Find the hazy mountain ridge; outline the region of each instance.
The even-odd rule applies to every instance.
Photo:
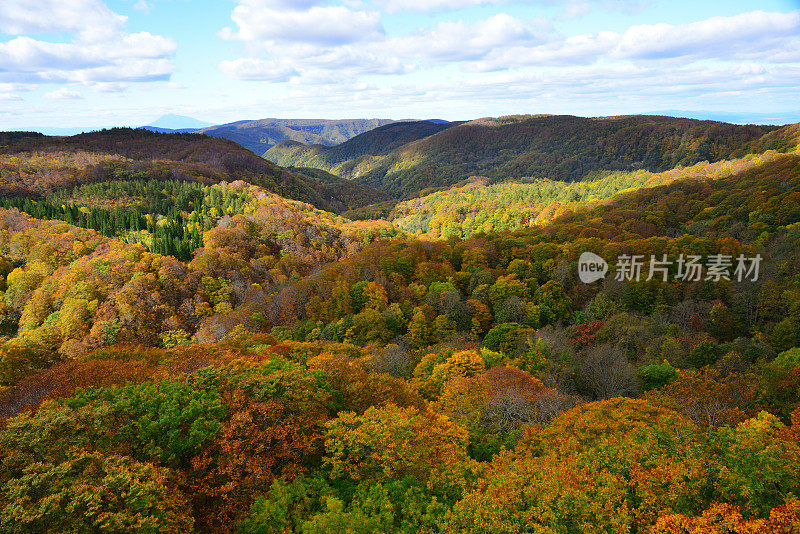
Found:
[[[783,125],[789,123],[794,123],[800,121],[800,111],[796,110],[783,111],[764,113],[733,111],[691,110],[687,110],[666,109],[643,113],[650,115],[663,115],[675,117],[690,118],[701,120],[710,120],[729,123],[740,124],[756,124]]]
[[[260,156],[277,143],[288,140],[298,141],[307,144],[335,145],[344,142],[357,135],[383,125],[393,122],[389,119],[347,119],[343,120],[311,119],[282,119],[269,118],[256,120],[244,120],[209,127],[198,130],[198,132],[215,137],[220,137],[233,140]]]

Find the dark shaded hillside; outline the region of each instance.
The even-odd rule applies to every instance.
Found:
[[[7,132],[0,132],[0,149],[4,148],[11,144],[19,142],[24,139],[30,139],[28,138],[36,139],[44,137],[44,135],[38,132],[18,131],[11,131]]]
[[[638,116],[597,119],[563,116],[545,117],[517,117],[472,121],[403,147],[389,155],[386,161],[359,179],[366,183],[404,194],[427,187],[452,184],[476,174],[485,175],[496,181],[528,177],[573,181],[580,179],[593,170],[628,170],[642,168],[651,171],[663,171],[679,165],[689,165],[703,160],[714,161],[727,158],[743,146],[770,131],[772,127],[740,126],[697,120]]]
[[[260,156],[277,143],[288,140],[296,141],[308,144],[335,145],[362,133],[392,122],[388,119],[357,119],[335,120],[300,119],[282,119],[269,118],[258,120],[247,120],[213,126],[198,130],[198,133],[233,140]]]
[[[339,212],[362,205],[349,200],[363,195],[373,201],[371,192],[359,196],[360,185],[350,184],[347,196],[309,176],[301,176],[274,165],[232,141],[194,134],[163,134],[140,129],[119,128],[67,137],[23,137],[11,140],[8,145],[0,148],[0,194],[7,196],[18,195],[38,197],[63,188],[73,187],[80,184],[122,179],[191,181],[207,184],[227,181],[244,180],[286,197],[304,201],[326,210]]]
[[[344,143],[330,148],[329,152],[336,161],[340,161],[362,155],[384,155],[405,144],[435,134],[462,123],[461,122],[425,121],[408,121],[399,123],[390,124],[360,135]]]
[[[356,181],[344,179],[320,169],[301,167],[289,167],[288,171],[301,176],[315,184],[315,189],[327,199],[335,209],[335,213],[341,213],[389,200],[390,196],[372,187]]]
[[[689,165],[706,160],[712,162],[727,158],[778,127],[760,126],[741,126],[715,122],[652,116],[631,116],[600,118],[586,118],[570,116],[511,116],[470,121],[406,144],[380,157],[338,163],[333,171],[343,177],[358,180],[399,197],[408,196],[422,189],[451,185],[474,175],[484,175],[495,181],[530,178],[572,181],[581,179],[594,170],[636,170],[663,171],[679,165]],[[292,158],[272,158],[284,165],[292,164]]]

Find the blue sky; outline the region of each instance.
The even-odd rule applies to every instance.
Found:
[[[800,110],[800,0],[729,1],[725,2],[608,0],[333,0],[3,0],[0,4],[0,130],[39,126],[74,126],[97,127],[145,124],[168,112],[216,123],[262,118],[348,118],[361,117],[462,119],[520,113],[567,113],[592,116],[667,110],[705,110],[774,115]]]

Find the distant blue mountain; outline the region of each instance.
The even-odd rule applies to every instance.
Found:
[[[768,112],[770,113],[756,112],[735,112],[719,111],[691,110],[661,110],[643,113],[649,115],[658,115],[685,118],[691,118],[701,120],[709,120],[737,124],[753,124],[776,125],[792,124],[800,122],[800,111]]]
[[[172,131],[179,130],[197,130],[214,125],[212,123],[201,121],[190,117],[173,114],[167,114],[144,126],[148,129],[161,129],[154,131],[168,130]]]

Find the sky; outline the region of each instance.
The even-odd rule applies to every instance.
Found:
[[[701,110],[749,114],[765,122],[800,113],[800,0],[721,1],[575,0],[1,0],[0,5],[0,130],[40,127],[101,127],[146,124],[167,113],[185,115],[215,124],[259,118],[437,118],[455,120],[514,114],[556,113],[601,116],[671,110]]]

